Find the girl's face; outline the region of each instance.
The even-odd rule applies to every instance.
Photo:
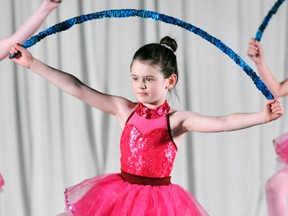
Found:
[[[135,95],[139,102],[143,103],[145,105],[152,108],[163,104],[166,99],[167,94],[169,89],[174,87],[175,83],[171,82],[171,77],[175,77],[176,75],[168,78],[164,78],[163,74],[158,66],[149,64],[146,62],[135,60],[132,64],[131,68],[132,88]]]

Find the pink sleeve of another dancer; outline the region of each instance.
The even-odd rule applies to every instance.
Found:
[[[284,163],[284,164],[288,164],[288,133],[285,133],[273,140],[275,147],[276,154],[278,155],[278,160]]]
[[[1,174],[0,175],[0,190],[1,190],[4,184],[4,180]]]

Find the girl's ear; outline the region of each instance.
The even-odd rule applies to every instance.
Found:
[[[177,81],[177,75],[176,74],[172,74],[168,79],[168,84],[167,88],[170,89],[171,89],[176,85]]]

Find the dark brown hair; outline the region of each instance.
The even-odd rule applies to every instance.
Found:
[[[153,43],[147,44],[138,49],[134,55],[132,61],[131,66],[135,60],[138,60],[146,62],[152,65],[156,65],[160,67],[163,74],[165,78],[169,78],[172,74],[176,74],[178,79],[178,71],[176,55],[174,53],[177,49],[178,46],[175,40],[168,36],[166,36],[160,40],[160,43]]]

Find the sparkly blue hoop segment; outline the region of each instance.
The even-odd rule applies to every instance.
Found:
[[[21,45],[25,48],[29,48],[44,38],[50,35],[54,34],[58,32],[64,31],[72,27],[73,25],[96,19],[111,18],[123,18],[132,17],[149,18],[169,24],[175,25],[194,33],[199,36],[206,40],[215,46],[232,59],[235,63],[241,67],[252,80],[256,86],[268,100],[274,98],[266,86],[249,65],[236,53],[230,48],[226,45],[220,40],[214,37],[205,31],[193,25],[176,18],[163,14],[158,13],[153,11],[130,9],[121,9],[119,10],[107,10],[88,14],[75,17],[54,25],[34,36],[33,36]],[[9,56],[12,58],[14,56]]]
[[[263,33],[267,26],[269,22],[273,15],[277,13],[278,10],[281,5],[285,0],[279,0],[275,2],[275,3],[269,11],[267,15],[266,15],[258,29],[257,34],[256,32],[255,40],[260,41],[263,35]]]

